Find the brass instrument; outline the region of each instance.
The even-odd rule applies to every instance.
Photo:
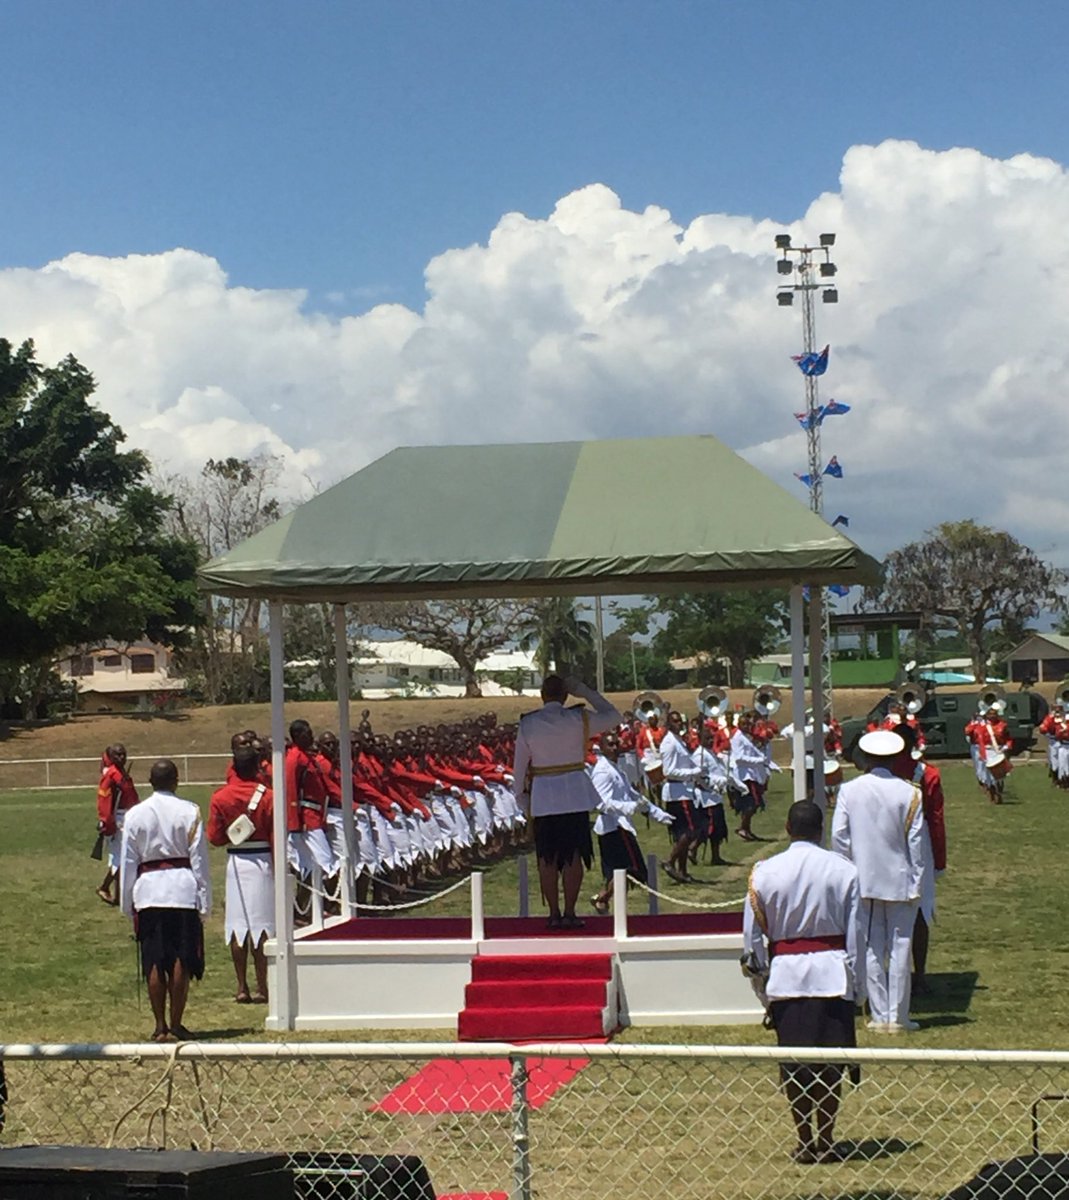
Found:
[[[775,714],[781,706],[782,702],[780,690],[773,685],[761,685],[753,692],[752,706],[757,713],[763,717],[769,717]]]
[[[703,689],[697,697],[697,704],[699,715],[707,719],[717,719],[725,715],[729,709],[731,704],[730,696],[726,689],[715,686],[710,686]]]
[[[1069,679],[1065,679],[1059,684],[1054,695],[1054,703],[1060,703],[1064,706],[1069,705]]]
[[[1007,701],[1005,690],[999,684],[987,684],[981,689],[979,702],[984,711],[994,708],[1000,715],[1006,711]]]
[[[910,715],[915,715],[921,711],[927,702],[927,693],[924,684],[912,681],[902,684],[896,691],[896,700]]]
[[[636,719],[648,725],[651,717],[656,717],[660,723],[663,723],[667,715],[668,707],[662,698],[656,693],[652,691],[645,691],[636,696],[631,706]]]

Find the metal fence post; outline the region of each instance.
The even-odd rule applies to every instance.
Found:
[[[647,858],[648,886],[653,889],[658,889],[658,858],[656,854],[650,853]],[[648,894],[648,911],[650,915],[659,915],[659,899],[651,890]]]
[[[528,1119],[527,1088],[528,1079],[525,1055],[510,1055],[512,1098],[512,1136],[513,1144],[512,1167],[512,1186],[509,1200],[531,1200],[532,1188]]]
[[[526,919],[529,915],[529,864],[527,855],[521,855],[517,861],[518,868],[519,916]]]

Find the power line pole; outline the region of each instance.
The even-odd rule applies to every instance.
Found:
[[[776,235],[775,244],[781,255],[777,261],[777,272],[791,281],[779,284],[776,300],[781,307],[793,306],[795,295],[801,296],[803,335],[803,351],[801,362],[814,366],[818,357],[815,314],[815,294],[820,290],[822,303],[838,303],[838,291],[833,281],[838,269],[831,259],[831,249],[835,243],[835,233],[822,233],[819,239],[819,246],[793,246],[790,234]],[[821,408],[819,400],[819,371],[802,366],[805,388],[805,430],[807,438],[809,508],[823,518],[823,473],[825,468],[821,450]],[[830,615],[826,596],[822,596],[823,623],[822,690],[824,706],[832,711]],[[814,720],[820,722],[820,714],[814,713]]]

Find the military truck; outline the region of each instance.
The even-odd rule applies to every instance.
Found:
[[[1005,701],[1004,717],[1013,741],[1013,755],[1030,748],[1035,743],[1035,727],[1043,717],[1046,703],[1040,694],[1026,691],[1006,693],[994,684],[974,692],[939,692],[928,682],[903,684],[896,692],[890,692],[864,717],[849,718],[842,722],[844,755],[852,761],[857,741],[871,722],[882,723],[893,703],[900,701],[912,707],[920,706],[915,713],[926,740],[925,757],[932,758],[969,757],[970,744],[965,734],[965,727],[975,716],[981,701],[992,703],[992,697]],[[912,706],[905,696],[915,700]]]

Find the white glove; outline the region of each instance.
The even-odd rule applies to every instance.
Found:
[[[674,819],[669,813],[654,804],[649,804],[648,815],[656,821],[664,825],[671,825]]]

